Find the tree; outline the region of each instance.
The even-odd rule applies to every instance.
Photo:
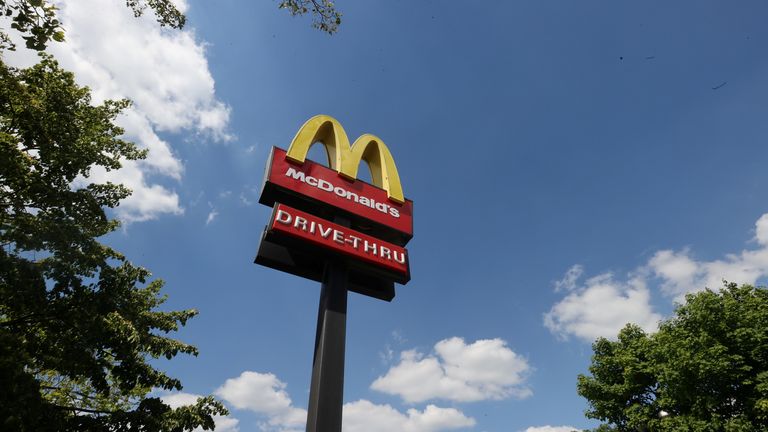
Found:
[[[56,16],[56,7],[48,0],[0,0],[0,15],[10,17],[12,22],[11,27],[21,33],[27,48],[40,51],[46,49],[48,43],[52,40],[60,42],[64,40],[65,32]],[[288,10],[293,16],[310,13],[313,17],[313,27],[330,34],[335,34],[341,22],[341,14],[330,0],[281,0],[279,8]],[[181,30],[186,22],[186,17],[178,9],[171,0],[126,0],[126,4],[133,12],[136,17],[141,16],[147,9],[151,9],[160,25]],[[0,31],[0,50],[7,49],[14,50],[15,46],[5,31]]]
[[[635,325],[628,325],[620,331],[617,342],[601,338],[593,344],[594,354],[589,368],[591,376],[579,375],[578,380],[578,393],[589,401],[588,417],[601,420],[621,431],[747,431],[768,430],[768,289],[727,283],[719,292],[709,290],[687,295],[685,303],[677,307],[673,317],[661,323],[658,332],[649,335]]]
[[[113,208],[131,192],[122,185],[86,183],[91,169],[120,169],[121,160],[139,160],[147,154],[120,138],[123,131],[112,122],[129,101],[107,101],[98,106],[91,105],[90,90],[76,86],[72,74],[62,70],[50,56],[43,55],[39,65],[21,70],[9,67],[2,61],[2,51],[15,48],[4,29],[0,29],[0,430],[29,431],[177,431],[214,428],[213,415],[226,415],[224,407],[209,395],[190,406],[172,409],[150,393],[156,389],[181,390],[181,382],[152,367],[149,358],[171,358],[180,353],[197,355],[197,348],[166,336],[198,313],[194,310],[160,312],[162,280],[150,280],[150,271],[133,265],[122,255],[97,239],[117,229],[119,222],[108,218],[103,208]],[[11,27],[21,34],[28,48],[42,52],[50,41],[64,41],[64,31],[49,0],[0,0],[0,12],[10,19]],[[280,4],[294,15],[316,13],[315,27],[334,34],[341,19],[329,1],[288,0]],[[125,0],[137,17],[150,8],[161,26],[183,28],[186,19],[170,0]]]
[[[213,428],[213,414],[227,414],[222,405],[210,398],[202,398],[193,406],[172,410],[158,398],[147,396],[152,389],[180,390],[182,383],[151,366],[147,358],[171,358],[180,353],[197,355],[195,347],[164,336],[197,314],[195,310],[160,312],[155,309],[165,300],[159,293],[163,281],[149,281],[149,271],[133,265],[119,253],[97,240],[118,227],[118,222],[107,217],[103,207],[114,207],[131,192],[123,186],[109,183],[89,185],[82,181],[93,168],[119,169],[121,159],[136,160],[146,155],[133,144],[119,138],[123,131],[113,123],[115,116],[130,103],[122,99],[92,106],[89,89],[76,86],[72,74],[62,70],[52,58],[44,55],[37,66],[20,70],[0,64],[0,294],[0,429],[21,431],[118,430],[145,431],[190,430],[198,426]]]
[[[60,22],[56,17],[56,7],[47,0],[0,0],[0,14],[11,18],[12,22],[11,27],[21,33],[27,48],[40,51],[45,49],[51,39],[60,42],[64,40],[64,32]],[[179,29],[184,26],[186,18],[176,7],[171,0],[126,0],[126,5],[131,8],[137,17],[143,14],[148,7],[152,9],[160,25]],[[6,32],[2,31],[0,35],[0,49],[7,49],[14,50],[15,46]]]
[[[334,3],[329,0],[282,0],[279,5],[279,8],[288,10],[294,16],[310,13],[313,17],[313,27],[330,34],[334,34],[338,29],[338,27],[341,23],[341,18],[342,14],[336,9]]]

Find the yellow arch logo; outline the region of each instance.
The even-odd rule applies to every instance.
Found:
[[[371,171],[371,176],[375,185],[387,191],[389,199],[400,204],[404,203],[404,196],[398,172],[391,153],[382,140],[372,134],[365,134],[356,139],[354,143],[350,146],[348,138],[341,124],[335,119],[326,115],[317,115],[308,120],[300,129],[289,146],[286,157],[290,160],[299,163],[303,163],[312,144],[319,142],[323,144],[326,150],[330,167],[346,178],[356,180],[361,159],[366,161]]]

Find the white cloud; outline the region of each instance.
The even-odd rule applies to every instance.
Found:
[[[187,1],[185,0],[172,0],[171,3],[182,13],[186,13],[188,10],[189,6]]]
[[[578,432],[579,429],[569,426],[553,426],[545,425],[547,426],[529,427],[524,432]]]
[[[562,300],[553,306],[551,310],[544,314],[544,324],[551,331],[566,339],[569,334],[590,342],[598,337],[615,338],[619,330],[629,323],[634,323],[648,331],[654,331],[661,316],[654,312],[650,303],[650,291],[641,277],[634,277],[626,282],[616,281],[611,274],[607,273],[587,280],[584,286],[575,288]]]
[[[215,394],[236,409],[248,410],[264,416],[266,420],[259,425],[263,431],[278,431],[283,432],[304,430],[308,411],[295,407],[286,389],[286,384],[279,380],[274,374],[245,371],[239,377],[226,380],[224,384],[216,390]],[[444,408],[428,405],[424,410],[410,409],[404,414],[389,405],[377,405],[365,399],[343,405],[343,432],[374,432],[378,431],[429,432],[445,431],[474,425],[475,421],[454,408]]]
[[[234,408],[249,410],[267,417],[267,423],[262,426],[266,430],[278,430],[301,429],[305,426],[307,413],[305,409],[294,407],[291,399],[286,390],[286,384],[279,380],[274,374],[245,371],[239,377],[226,380],[224,384],[215,391],[215,395],[219,396]]]
[[[49,49],[65,69],[73,71],[79,84],[90,86],[95,104],[107,99],[130,98],[135,104],[116,120],[124,128],[126,138],[149,150],[147,160],[128,163],[119,171],[97,174],[93,181],[109,180],[125,184],[134,191],[134,197],[124,200],[116,210],[118,217],[127,222],[133,222],[152,219],[164,214],[182,214],[183,210],[174,191],[154,183],[151,176],[158,175],[179,181],[183,173],[183,164],[157,132],[201,134],[214,140],[227,140],[231,138],[227,131],[230,109],[216,98],[214,80],[209,71],[203,43],[197,41],[192,30],[179,31],[160,28],[151,15],[136,18],[122,0],[81,0],[74,2],[57,1],[58,15],[66,30],[66,43],[50,43]],[[7,60],[17,66],[29,66],[37,61],[36,55],[25,49],[22,41],[18,51],[6,53]],[[182,10],[188,9],[184,1],[176,1]]]
[[[162,401],[174,409],[183,406],[195,404],[200,395],[185,393],[175,393],[161,396]],[[238,432],[239,430],[238,424],[240,420],[227,416],[219,416],[217,415],[213,417],[215,424],[214,432]],[[192,432],[198,432],[203,431],[202,427],[198,427]]]
[[[61,2],[59,14],[67,30],[65,44],[52,44],[50,48],[65,66],[72,69],[79,80],[96,85],[92,87],[96,99],[129,97],[138,109],[154,126],[163,131],[175,131],[191,129],[212,134],[216,138],[225,139],[229,109],[215,98],[214,81],[209,71],[203,44],[197,42],[192,30],[176,31],[161,28],[150,15],[136,19],[123,2],[116,0],[82,0],[77,2]]]
[[[76,184],[80,186],[90,182],[100,183],[110,181],[123,184],[132,190],[132,195],[121,201],[116,210],[121,220],[125,222],[138,222],[153,219],[163,214],[183,214],[184,210],[179,204],[179,198],[177,194],[158,184],[147,185],[145,178],[144,162],[123,161],[122,168],[118,171],[108,172],[99,166],[92,169],[88,179],[77,179]]]
[[[755,240],[762,246],[768,246],[768,213],[761,216],[756,223],[756,231]]]
[[[647,331],[654,331],[661,316],[653,311],[650,297],[657,287],[660,294],[676,302],[683,302],[686,294],[709,288],[715,290],[721,288],[723,280],[740,284],[755,284],[768,276],[768,212],[756,220],[754,240],[758,246],[752,249],[745,249],[738,253],[727,254],[722,258],[709,261],[696,259],[689,249],[656,251],[644,266],[640,266],[624,281],[616,280],[609,272],[590,279],[580,288],[577,283],[583,271],[580,265],[572,267],[560,281],[555,283],[555,292],[565,290],[570,292],[544,315],[544,325],[554,333],[564,337],[572,335],[591,342],[598,336],[614,338],[626,322],[636,323]]]
[[[421,402],[432,399],[442,399],[465,402],[492,399],[503,399],[509,397],[525,398],[532,394],[531,390],[525,386],[525,381],[530,368],[526,360],[508,348],[502,339],[479,340],[468,345],[460,338],[454,337],[438,342],[434,347],[435,355],[425,356],[414,350],[405,351],[400,354],[400,363],[393,367],[383,376],[377,378],[371,385],[372,389],[390,394],[398,395],[407,402],[412,403]]]
[[[475,426],[475,420],[466,416],[458,410],[453,408],[442,408],[432,405],[426,406],[424,410],[410,409],[404,414],[389,405],[378,405],[366,400],[361,400],[345,404],[343,408],[343,432],[391,432],[395,431],[410,432],[434,432],[451,430]]]
[[[758,249],[744,250],[737,254],[728,254],[722,259],[710,261],[699,261],[691,257],[690,251],[686,249],[678,252],[667,250],[658,251],[649,261],[647,267],[652,274],[661,280],[661,287],[662,293],[678,302],[683,302],[685,294],[702,290],[706,288],[717,289],[722,287],[723,279],[730,282],[754,284],[761,278],[768,276],[768,214],[763,214],[756,223],[756,240],[759,245]]]
[[[238,377],[229,379],[215,391],[215,395],[225,400],[228,405],[237,409],[248,410],[264,416],[266,420],[258,425],[262,431],[297,432],[304,430],[307,420],[307,410],[295,407],[286,389],[286,384],[279,380],[274,374],[245,371]],[[474,426],[476,421],[454,408],[441,408],[434,405],[428,405],[422,410],[412,408],[403,413],[389,405],[379,405],[362,399],[357,401],[344,404],[342,422],[344,432],[390,432],[394,431],[411,432],[440,432]]]

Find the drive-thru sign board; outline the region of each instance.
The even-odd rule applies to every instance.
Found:
[[[409,277],[407,252],[404,248],[328,221],[307,213],[294,209],[283,204],[276,204],[272,218],[266,231],[274,235],[283,235],[291,239],[306,242],[309,246],[318,248],[318,253],[335,253],[364,263],[377,268],[391,279],[404,284]]]

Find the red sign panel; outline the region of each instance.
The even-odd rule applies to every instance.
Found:
[[[307,213],[295,209],[282,204],[276,204],[268,230],[287,235],[330,250],[404,275],[408,275],[408,264],[407,249],[367,235]]]
[[[266,181],[280,187],[285,188],[367,219],[402,233],[409,239],[413,234],[413,202],[407,199],[402,205],[389,200],[386,191],[362,181],[349,181],[340,176],[336,171],[314,162],[307,160],[302,164],[295,164],[286,159],[284,150],[274,147]]]

